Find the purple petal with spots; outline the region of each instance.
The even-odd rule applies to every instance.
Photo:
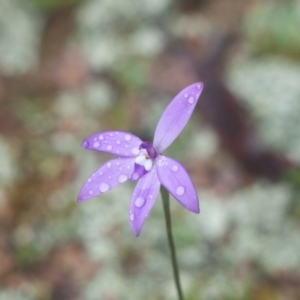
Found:
[[[187,209],[195,213],[200,213],[199,202],[197,193],[191,179],[186,170],[179,162],[168,157],[163,156],[159,156],[156,161],[156,165],[157,169],[158,177],[162,185],[171,193],[173,197],[177,200]]]
[[[84,140],[82,144],[82,148],[98,151],[104,152],[116,155],[120,157],[133,157],[140,153],[139,147],[143,141],[134,135],[130,133],[118,131],[109,131],[107,132],[101,132],[93,135]]]
[[[162,153],[177,137],[185,126],[189,119],[196,105],[203,88],[203,83],[195,83],[182,90],[171,102],[167,107],[163,113],[156,128],[154,138],[153,145],[157,153]]]
[[[144,175],[138,182],[136,186],[131,200],[129,218],[132,232],[137,236],[140,234],[141,230],[146,219],[154,204],[158,194],[160,186],[160,183],[158,179],[156,170],[155,165],[150,172]]]
[[[107,162],[94,172],[85,183],[82,188],[80,192],[78,198],[79,203],[101,194],[120,184],[124,182],[130,178],[134,168],[134,158],[117,158],[111,160]]]
[[[132,180],[130,181],[135,181],[137,180],[147,173],[147,172],[144,167],[145,166],[143,166],[136,164],[134,166],[134,170],[132,174],[130,179]]]

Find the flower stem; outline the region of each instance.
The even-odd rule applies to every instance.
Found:
[[[160,190],[162,196],[166,225],[168,242],[171,256],[171,261],[173,269],[173,273],[176,287],[179,300],[184,300],[184,299],[181,287],[178,268],[178,264],[177,262],[175,246],[172,233],[171,220],[170,210],[169,203],[169,194],[167,190],[166,190],[162,185]]]

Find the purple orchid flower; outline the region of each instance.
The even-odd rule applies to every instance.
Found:
[[[142,141],[136,136],[130,133],[118,131],[111,131],[98,133],[91,136],[84,140],[82,144],[83,148],[97,151],[106,152],[117,156],[117,158],[110,160],[93,173],[85,183],[80,192],[77,200],[81,202],[106,192],[112,188],[130,179],[133,181],[138,180],[131,199],[129,217],[132,232],[137,236],[139,235],[146,219],[155,202],[160,189],[161,184],[165,187],[174,198],[187,209],[195,213],[199,213],[199,203],[197,193],[189,175],[184,167],[177,161],[161,154],[177,137],[188,121],[195,107],[203,88],[203,83],[195,83],[182,90],[172,101],[167,107],[163,113],[158,123],[154,137],[153,144],[147,141]]]

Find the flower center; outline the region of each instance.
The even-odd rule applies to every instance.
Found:
[[[150,171],[153,165],[153,160],[157,155],[155,150],[150,142],[146,141],[139,146],[140,151],[141,149],[140,155],[136,157],[135,162],[137,164],[143,166],[146,171]]]
[[[157,155],[155,150],[150,142],[146,141],[142,143],[139,147],[141,149],[145,149],[148,155],[148,158],[155,159]]]

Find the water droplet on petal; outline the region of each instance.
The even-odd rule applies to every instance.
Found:
[[[82,145],[83,148],[88,148],[90,144],[88,141],[84,141]]]
[[[116,140],[116,144],[121,144],[121,141],[120,140]]]
[[[100,171],[98,174],[99,174],[100,176],[104,174]]]
[[[130,141],[131,139],[131,135],[127,134],[124,136],[124,138],[126,141]]]
[[[201,88],[201,85],[199,84],[198,83],[197,87],[200,91]]]
[[[94,148],[96,148],[100,147],[100,143],[98,142],[94,142],[93,145]]]
[[[188,94],[186,92],[184,95],[184,98],[187,98],[188,96]]]
[[[109,162],[106,164],[107,168],[110,168],[111,166],[111,162]]]
[[[175,193],[180,196],[184,194],[185,192],[185,187],[183,186],[178,186],[176,189]]]
[[[104,138],[103,134],[102,136],[101,134],[99,137],[100,140],[103,140]]]
[[[113,133],[110,133],[110,136],[113,137]]]
[[[93,180],[90,178],[89,177],[88,182],[91,182]]]
[[[125,182],[128,178],[128,176],[124,174],[121,174],[118,178],[118,182],[121,183]]]
[[[145,204],[145,199],[142,197],[138,197],[135,201],[135,206],[140,208],[141,207]]]
[[[112,146],[110,145],[108,145],[107,148],[108,151],[112,150]]]
[[[89,194],[92,195],[93,193],[92,189],[91,191],[90,189]]]
[[[130,213],[130,221],[134,221],[135,217],[133,213]]]
[[[191,104],[193,104],[195,100],[194,97],[189,97],[188,102]]]
[[[105,192],[109,190],[110,189],[110,185],[107,183],[101,183],[99,186],[100,193],[101,192]]]
[[[139,177],[138,173],[135,172],[133,173],[131,178],[133,179],[131,180],[137,180]]]
[[[140,151],[138,147],[135,147],[131,149],[131,153],[135,155],[139,154]]]
[[[174,172],[177,172],[178,170],[178,166],[176,165],[175,164],[172,168],[173,173]]]
[[[153,199],[153,195],[150,194],[149,197],[151,199]]]

